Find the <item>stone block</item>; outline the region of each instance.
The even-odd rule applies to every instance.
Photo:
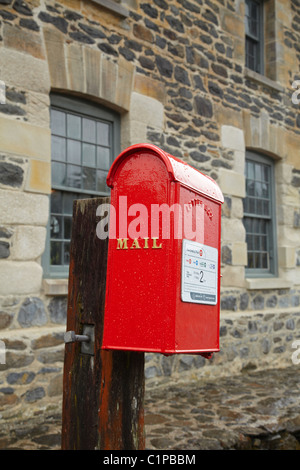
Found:
[[[14,260],[18,260],[22,261],[29,260],[34,260],[41,256],[44,250],[45,246],[46,232],[46,228],[42,227],[24,226],[18,226],[13,237],[13,241],[11,249],[11,258]]]
[[[118,68],[117,64],[108,59],[103,55],[101,58],[101,64],[100,87],[100,96],[108,102],[112,103],[116,103],[116,87],[117,82]]]
[[[15,155],[26,156],[49,161],[51,160],[51,134],[49,129],[31,125],[20,121],[16,121],[11,119],[0,117],[0,152],[10,153]]]
[[[162,103],[155,99],[148,96],[145,96],[134,92],[131,97],[130,110],[130,115],[140,122],[141,122],[153,128],[162,129],[163,125],[164,113],[164,109]]]
[[[44,293],[45,295],[54,296],[67,296],[68,294],[68,279],[43,279],[43,287]]]
[[[233,266],[227,265],[222,268],[222,273],[221,286],[224,287],[244,287],[245,281],[245,274],[244,267],[240,266]]]
[[[66,88],[70,90],[79,92],[86,93],[86,84],[83,65],[84,61],[83,56],[83,46],[79,44],[75,43],[69,45],[65,47],[65,59],[61,56],[61,61],[66,60],[65,66],[67,73],[67,82],[68,84]],[[64,47],[64,45],[61,46]]]
[[[25,300],[22,305],[19,311],[18,316],[18,322],[22,328],[29,327],[38,326],[42,326],[46,324],[48,320],[46,310],[42,300],[37,297],[30,297]]]
[[[245,32],[244,21],[243,17],[238,16],[229,12],[227,12],[223,15],[222,20],[222,29],[226,31],[231,35],[240,38],[241,40],[244,39]]]
[[[219,184],[221,189],[224,194],[229,195],[236,196],[241,198],[245,198],[245,177],[241,174],[234,171],[221,168],[219,172]]]
[[[134,91],[138,93],[155,99],[164,104],[165,98],[165,87],[163,83],[159,81],[146,76],[141,74],[135,74],[134,81]]]
[[[224,125],[221,128],[221,142],[223,147],[240,151],[245,151],[245,147],[244,134],[243,130],[240,129],[232,126]]]
[[[17,224],[45,226],[47,225],[49,210],[49,198],[45,195],[33,194],[24,192],[4,190],[0,190],[1,223],[6,224]]]
[[[27,176],[27,180],[25,186],[25,191],[36,192],[46,194],[51,194],[51,163],[40,160],[31,159],[29,162],[29,171]]]
[[[11,294],[18,295],[27,295],[33,293],[37,293],[40,291],[42,279],[42,269],[40,265],[32,261],[22,262],[2,260],[0,264],[0,295],[6,296]]]
[[[85,72],[86,90],[87,93],[96,97],[100,95],[100,68],[101,54],[99,50],[93,49],[89,47],[85,47],[83,51],[84,57]]]
[[[48,94],[50,90],[50,83],[48,71],[48,66],[46,61],[32,56],[29,54],[24,54],[23,52],[14,50],[9,48],[1,47],[0,50],[0,76],[2,81],[4,81],[7,87],[15,87],[22,90],[29,90]]]
[[[245,243],[245,229],[242,220],[229,218],[223,218],[222,223],[222,241],[227,242],[235,243],[242,242],[240,243]]]
[[[232,246],[232,265],[241,266],[246,266],[248,262],[247,257],[247,244],[244,242],[235,242]]]
[[[232,197],[231,200],[231,217],[234,218],[238,219],[242,219],[244,215],[243,200],[239,197]]]
[[[24,171],[22,167],[13,163],[8,162],[4,161],[0,161],[0,185],[6,187],[4,186],[8,186],[12,188],[21,188],[23,181],[24,175]]]
[[[3,24],[3,31],[4,47],[12,48],[24,53],[24,52],[33,56],[40,59],[45,59],[45,53],[43,44],[41,40],[40,35],[34,34],[33,35],[31,31],[27,31],[16,26],[13,26],[9,24]]]
[[[50,75],[50,79],[52,88],[64,89],[68,89],[67,78],[67,74],[65,58],[64,43],[64,35],[58,30],[54,28],[50,27],[44,27],[43,29],[48,62],[49,71]]]
[[[278,256],[279,266],[282,268],[293,268],[295,267],[296,259],[295,247],[281,246],[278,248]]]
[[[299,154],[300,142],[300,138],[298,135],[288,132],[290,133],[285,133],[285,141],[286,147],[287,163],[288,163],[294,166],[294,168],[300,170],[300,161]]]
[[[145,96],[135,92],[133,92],[131,96],[130,112],[123,118],[121,136],[122,146],[134,145],[133,144],[147,141],[147,127],[161,131],[163,127],[164,115],[164,109],[162,103],[148,96]]]
[[[26,94],[26,102],[27,100],[26,112],[27,122],[35,126],[44,127],[48,129],[50,126],[50,117],[49,110],[50,102],[49,95],[27,91]]]
[[[239,150],[234,150],[234,170],[238,173],[242,174],[243,176],[245,173],[245,151]]]
[[[124,110],[129,110],[130,105],[130,101],[133,85],[134,73],[135,69],[134,65],[128,62],[124,59],[120,58],[118,62],[118,75],[115,104],[119,107]]]

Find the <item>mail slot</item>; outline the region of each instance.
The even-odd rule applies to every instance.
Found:
[[[111,190],[105,312],[102,348],[113,350],[129,350],[170,354],[181,353],[209,355],[219,350],[220,282],[220,248],[222,191],[214,181],[183,161],[150,144],[138,144],[128,148],[118,156],[112,165],[107,177],[107,183]]]

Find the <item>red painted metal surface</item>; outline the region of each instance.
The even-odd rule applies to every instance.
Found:
[[[109,240],[104,328],[102,349],[113,349],[157,352],[165,354],[183,353],[208,355],[219,350],[220,272],[221,207],[223,196],[217,184],[211,179],[182,161],[149,144],[139,144],[128,148],[117,157],[108,174],[107,183],[111,188],[110,236]]]

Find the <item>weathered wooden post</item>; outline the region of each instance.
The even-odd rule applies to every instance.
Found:
[[[67,329],[65,355],[63,393],[62,450],[143,450],[145,445],[144,428],[144,352],[106,351],[101,349],[103,330],[108,239],[102,240],[97,237],[96,232],[97,217],[96,210],[99,205],[110,202],[110,198],[96,198],[75,201],[73,209],[72,235],[70,253],[70,264],[68,298]],[[86,335],[90,338],[89,342],[77,340],[85,339]]]

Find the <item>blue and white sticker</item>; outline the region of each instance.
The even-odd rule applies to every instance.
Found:
[[[218,249],[196,242],[185,239],[183,239],[182,248],[182,265],[181,288],[181,300],[184,302],[196,303],[201,304],[216,305],[218,297]]]

